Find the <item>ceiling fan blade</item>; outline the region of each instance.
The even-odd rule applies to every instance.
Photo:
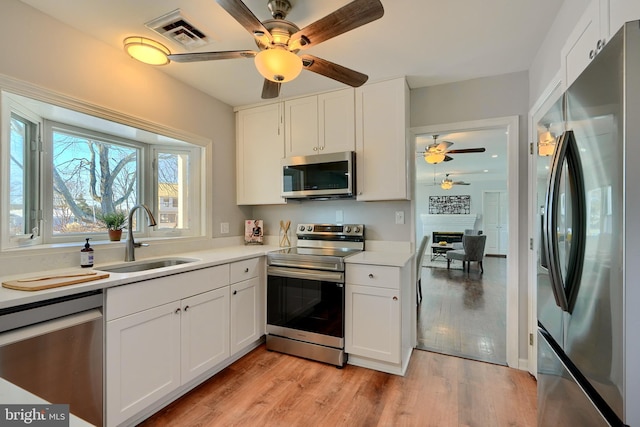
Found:
[[[461,149],[451,150],[447,151],[447,154],[452,154],[473,153],[477,153],[484,152],[487,150],[483,147],[481,148]]]
[[[460,181],[455,181],[451,184],[456,185],[469,185],[471,184],[466,182]]]
[[[301,55],[304,68],[308,70],[343,83],[353,87],[358,87],[365,83],[368,79],[368,76],[340,65],[334,63],[311,55]]]
[[[202,52],[178,54],[172,54],[167,56],[170,60],[181,63],[203,61],[228,59],[243,58],[254,58],[257,52],[249,50],[239,50],[237,51],[229,51],[207,52]]]
[[[265,79],[264,81],[262,93],[262,99],[268,99],[277,98],[279,95],[281,83],[270,81],[272,80]]]
[[[453,160],[453,158],[447,155],[445,155],[445,157],[443,161],[447,161],[446,162]]]
[[[224,9],[249,32],[255,37],[260,37],[264,35],[268,38],[269,42],[273,42],[273,37],[267,29],[241,0],[216,0],[217,3]]]
[[[380,18],[384,15],[384,8],[379,0],[355,0],[341,8],[326,16],[314,22],[292,35],[291,39],[295,45],[299,45],[301,49],[306,49],[310,47],[366,24]]]

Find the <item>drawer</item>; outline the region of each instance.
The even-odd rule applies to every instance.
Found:
[[[251,278],[258,277],[259,274],[260,258],[254,258],[236,262],[230,264],[230,283],[235,283],[246,280]]]
[[[352,284],[385,288],[396,289],[400,288],[399,268],[395,267],[373,265],[357,264],[349,264],[346,267],[345,278],[346,284]]]

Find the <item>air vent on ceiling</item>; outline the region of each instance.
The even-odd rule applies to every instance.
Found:
[[[188,50],[192,50],[198,47],[206,45],[212,42],[213,38],[207,35],[190,22],[184,15],[179,8],[173,11],[146,23],[145,26],[166,38],[177,43]]]

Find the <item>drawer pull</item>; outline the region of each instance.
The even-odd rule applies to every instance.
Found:
[[[180,314],[181,310],[180,308],[177,308],[174,313],[176,314]]]
[[[249,272],[249,268],[248,267],[244,269],[246,270],[243,272],[248,273]]]
[[[367,276],[371,279],[375,278],[373,277],[375,276],[371,273]]]

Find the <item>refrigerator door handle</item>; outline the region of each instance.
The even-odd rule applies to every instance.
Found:
[[[586,232],[586,211],[585,194],[582,168],[578,149],[573,131],[569,130],[563,133],[559,139],[555,150],[547,189],[545,217],[543,223],[544,248],[548,257],[548,268],[551,285],[557,305],[564,311],[571,313],[577,294],[582,271]],[[571,236],[570,251],[567,264],[566,276],[563,278],[560,256],[558,228],[558,219],[559,199],[563,168],[566,162],[572,203],[571,210]],[[565,238],[569,239],[568,234]]]

